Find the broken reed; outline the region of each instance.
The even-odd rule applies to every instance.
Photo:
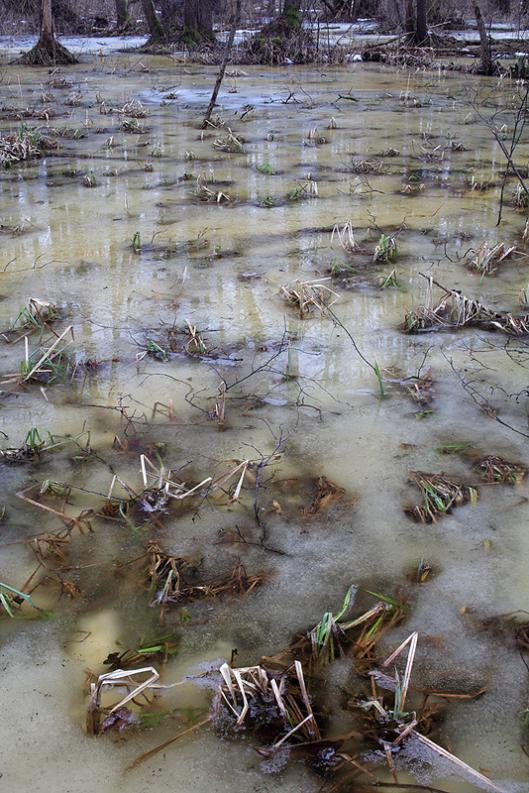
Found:
[[[526,476],[528,470],[527,466],[521,463],[510,462],[499,456],[495,455],[487,455],[474,463],[473,468],[481,477],[485,481],[489,483],[504,483],[514,485],[520,484]]]
[[[39,134],[35,131],[29,129],[23,124],[17,133],[9,135],[0,135],[0,168],[9,169],[13,164],[41,156],[41,139]]]
[[[228,724],[234,732],[243,729],[254,729],[259,737],[268,736],[267,745],[255,748],[262,757],[272,757],[280,747],[321,740],[321,735],[311,703],[301,663],[295,660],[290,666],[280,672],[272,672],[261,665],[243,668],[233,668],[224,663],[220,668],[222,682],[214,699],[212,712],[213,722],[224,735]]]
[[[403,326],[403,330],[408,333],[416,333],[447,329],[455,329],[468,326],[477,326],[490,330],[499,330],[511,336],[521,336],[529,333],[529,313],[517,315],[510,312],[495,311],[487,307],[478,300],[466,296],[459,291],[444,286],[431,277],[421,274],[427,281],[427,291],[425,304],[417,306],[406,314]],[[443,293],[441,299],[435,302],[433,298],[433,289],[434,285]]]
[[[369,672],[371,684],[371,694],[368,698],[352,700],[350,705],[365,716],[363,736],[375,747],[375,754],[380,761],[386,763],[397,787],[401,787],[397,781],[395,756],[407,742],[415,744],[418,755],[424,747],[451,764],[454,770],[480,787],[502,793],[501,789],[487,777],[433,741],[428,736],[443,706],[429,701],[431,697],[449,700],[472,700],[482,695],[487,689],[481,688],[473,692],[462,692],[427,689],[418,692],[421,696],[408,704],[414,693],[410,683],[418,642],[418,632],[413,632],[380,664]],[[388,668],[394,667],[394,662],[407,649],[407,655],[403,674],[395,670],[393,676],[387,673]]]
[[[189,560],[183,557],[177,557],[163,552],[158,544],[152,543],[148,548],[149,562],[144,575],[149,594],[151,607],[160,607],[160,620],[163,620],[167,606],[187,602],[201,598],[214,598],[224,594],[240,595],[247,594],[268,580],[267,573],[261,572],[249,576],[239,558],[229,573],[208,580],[201,576],[200,569]]]
[[[404,383],[404,387],[407,393],[416,404],[423,408],[427,407],[433,402],[433,379],[431,369],[423,377],[415,377],[411,379],[413,381]]]
[[[503,242],[491,245],[485,241],[480,244],[477,250],[471,250],[467,255],[465,260],[469,269],[476,271],[483,276],[491,275],[495,273],[500,265],[514,253],[516,252],[515,246],[509,246]]]
[[[328,279],[318,279],[313,281],[298,281],[291,287],[282,286],[280,291],[285,301],[296,307],[299,313],[300,320],[304,318],[313,312],[317,311],[322,315],[337,301],[338,295],[329,287],[321,282]]]
[[[264,657],[261,663],[270,668],[284,668],[297,659],[311,672],[320,671],[348,649],[357,661],[364,661],[371,658],[375,647],[387,630],[399,623],[404,618],[405,608],[403,603],[395,598],[366,590],[366,594],[375,601],[374,605],[353,619],[345,619],[352,607],[357,591],[357,587],[351,587],[346,594],[341,608],[336,614],[325,612],[320,622],[309,631],[294,638],[293,642],[283,651],[273,656]]]

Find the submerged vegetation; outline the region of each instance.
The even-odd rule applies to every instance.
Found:
[[[465,485],[443,474],[432,474],[420,472],[411,472],[410,480],[421,490],[422,500],[421,504],[406,508],[405,512],[418,521],[425,523],[436,522],[438,518],[451,512],[453,508],[469,502],[473,504],[477,502],[478,496],[478,488]]]

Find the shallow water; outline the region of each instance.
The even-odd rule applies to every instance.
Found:
[[[237,664],[249,665],[284,648],[295,633],[315,625],[328,608],[337,611],[350,584],[409,598],[409,617],[383,639],[382,658],[413,630],[420,631],[414,678],[416,686],[471,690],[488,686],[481,699],[451,703],[436,739],[509,790],[529,790],[521,717],[528,702],[528,674],[513,643],[482,629],[483,618],[529,608],[527,487],[481,486],[479,503],[458,508],[434,525],[413,524],[402,508],[419,497],[406,481],[411,470],[444,471],[472,482],[468,461],[436,452],[441,443],[467,441],[481,451],[527,462],[527,439],[478,410],[447,363],[474,380],[503,421],[527,433],[526,401],[508,397],[526,387],[526,369],[504,353],[505,336],[467,329],[407,337],[399,328],[405,312],[424,298],[423,271],[497,308],[514,309],[528,280],[525,254],[504,262],[494,278],[479,279],[458,260],[468,248],[499,240],[522,247],[523,216],[508,205],[497,229],[498,188],[504,166],[500,150],[479,117],[509,106],[516,88],[509,83],[353,66],[313,70],[248,68],[227,78],[220,99],[222,119],[244,140],[242,153],[229,154],[212,146],[224,130],[199,130],[216,71],[137,55],[90,58],[64,73],[71,88],[48,88],[48,71],[4,68],[1,106],[55,108],[55,118],[27,123],[70,131],[49,155],[1,173],[0,221],[23,232],[1,234],[1,329],[8,328],[31,296],[53,301],[61,310],[60,329],[72,324],[75,339],[67,351],[78,364],[73,377],[48,385],[3,386],[0,426],[7,447],[21,446],[30,427],[61,436],[88,431],[96,455],[83,462],[72,444],[29,464],[2,466],[4,516],[1,535],[0,580],[19,588],[35,569],[35,556],[22,540],[62,526],[54,515],[17,499],[15,492],[48,479],[73,486],[67,515],[100,506],[115,472],[136,492],[142,489],[139,454],[146,450],[193,483],[228,470],[232,460],[260,460],[278,450],[258,499],[268,547],[219,543],[223,532],[238,526],[254,544],[262,534],[253,516],[254,488],[247,481],[239,503],[217,496],[144,525],[93,518],[92,533],[73,532],[66,578],[81,590],[76,598],[62,594],[55,576],[33,591],[36,604],[53,612],[50,619],[35,619],[27,606],[15,620],[0,620],[3,716],[0,731],[2,781],[13,790],[144,791],[177,783],[177,790],[317,791],[323,782],[296,759],[280,774],[264,774],[250,738],[223,742],[207,729],[186,738],[123,778],[128,762],[188,724],[188,707],[207,708],[205,691],[188,686],[162,698],[173,715],[153,729],[133,733],[125,742],[84,734],[85,669],[102,674],[104,656],[161,630],[137,571],[128,573],[115,566],[141,556],[148,538],[157,540],[167,552],[200,560],[208,576],[228,571],[239,555],[250,573],[265,570],[271,580],[246,596],[203,600],[167,613],[167,627],[178,635],[178,653],[165,667],[163,680],[174,681],[196,665],[238,653]],[[351,266],[348,278],[328,281],[339,297],[332,308],[367,358],[384,370],[386,396],[380,399],[375,375],[359,358],[345,332],[328,317],[301,319],[279,294],[280,286],[328,276],[330,268]],[[278,481],[325,475],[357,499],[353,507],[340,503],[307,520],[289,493],[267,480],[272,473]],[[391,367],[413,376],[426,356],[436,385],[432,413],[424,414],[397,385]],[[328,698],[339,733],[355,723],[342,698],[352,676],[352,659],[344,658],[329,669]],[[123,132],[119,114],[101,115],[96,94],[111,108],[139,98],[148,111],[143,135]],[[397,261],[373,265],[371,258],[381,233],[394,234],[399,227]],[[331,228],[350,219],[364,253],[347,254],[331,236]],[[210,351],[204,361],[185,353],[185,320],[198,327]],[[210,417],[221,376],[229,386],[224,433]],[[2,345],[2,373],[17,371],[24,356],[24,342]],[[232,200],[205,204],[195,193],[199,173]],[[457,781],[441,765],[431,773],[436,785],[455,792],[475,789],[469,781]],[[406,576],[422,558],[433,564],[435,574],[422,586],[411,585]],[[162,361],[146,354],[149,339],[169,348],[169,328],[177,329],[175,351]],[[318,197],[286,201],[296,185],[318,182]],[[382,162],[379,173],[352,173],[353,161]],[[395,268],[400,287],[379,289],[379,280]],[[156,402],[174,406],[170,418],[151,414]],[[2,112],[2,131],[16,130],[21,122]],[[494,185],[485,191],[471,190],[471,177]],[[314,146],[309,133],[315,126],[327,142]],[[42,502],[61,511],[63,500],[46,495]],[[524,140],[516,156],[526,166],[529,148]],[[134,233],[141,233],[141,254],[130,247]],[[84,187],[83,176],[92,170],[97,186]],[[79,105],[64,104],[71,91],[80,93]],[[88,359],[101,362],[95,370],[80,365]],[[39,102],[43,90],[54,95],[48,104]],[[454,138],[465,150],[449,148]]]

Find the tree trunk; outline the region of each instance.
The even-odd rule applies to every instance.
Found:
[[[178,27],[183,7],[183,0],[160,0],[161,22],[163,28],[166,34],[174,30]]]
[[[405,0],[404,5],[405,27],[405,31],[408,35],[410,43],[415,41],[415,20],[414,15],[413,0]]]
[[[285,0],[282,11],[283,15],[287,15],[290,13],[295,13],[299,14],[301,7],[301,0]]]
[[[56,38],[54,28],[52,8],[52,0],[42,0],[42,6],[41,27],[39,39],[36,45],[28,52],[23,55],[20,60],[22,64],[45,66],[49,65],[77,63],[77,59],[64,47],[60,44]]]
[[[53,24],[52,8],[52,4],[51,0],[43,0],[42,5],[41,37],[53,37],[54,33]]]
[[[427,0],[416,0],[416,23],[415,38],[417,46],[425,46],[428,42],[427,10]]]
[[[223,60],[220,67],[219,72],[203,122],[202,127],[206,128],[210,120],[213,111],[215,107],[218,95],[224,76],[227,64],[229,60],[235,37],[236,31],[240,21],[242,0],[236,0],[235,8],[229,35]]]
[[[490,42],[486,30],[485,24],[482,16],[480,7],[478,3],[474,3],[474,12],[476,19],[477,26],[480,38],[481,60],[480,69],[480,73],[484,75],[491,75],[495,72],[492,56]]]
[[[153,0],[142,0],[142,6],[150,36],[149,44],[162,42],[165,38],[165,34],[161,24],[156,14],[153,3]]]
[[[118,28],[124,29],[130,20],[128,10],[128,0],[115,0],[116,13],[117,23]]]
[[[287,23],[290,28],[295,29],[299,28],[301,25],[301,0],[285,0],[285,1],[282,13],[282,17]]]
[[[184,0],[183,5],[183,31],[182,38],[186,43],[191,44],[206,40],[214,41],[213,26],[213,8],[214,4],[213,0]]]

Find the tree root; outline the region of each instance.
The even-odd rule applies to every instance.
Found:
[[[22,55],[18,62],[25,65],[42,66],[46,66],[62,64],[74,64],[78,63],[78,59],[53,36],[49,35],[41,35],[36,45],[30,50]]]

